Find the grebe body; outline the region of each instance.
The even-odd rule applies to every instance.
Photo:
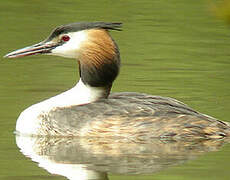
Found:
[[[31,106],[22,112],[17,120],[16,131],[21,134],[38,135],[64,136],[105,137],[121,137],[126,139],[148,141],[152,138],[159,138],[194,139],[201,138],[208,139],[213,138],[217,139],[226,137],[230,135],[230,126],[226,123],[198,112],[192,109],[183,103],[171,98],[150,95],[139,93],[123,92],[125,93],[114,93],[110,94],[112,84],[119,72],[120,66],[120,56],[118,47],[107,30],[120,30],[121,23],[111,23],[97,22],[89,23],[84,22],[80,23],[73,23],[56,28],[47,39],[35,45],[14,51],[4,57],[13,58],[37,54],[48,54],[77,59],[79,66],[80,80],[72,89],[39,103]]]

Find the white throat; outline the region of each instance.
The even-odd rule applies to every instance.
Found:
[[[33,105],[26,109],[22,112],[17,120],[16,126],[16,130],[21,133],[26,134],[36,134],[37,129],[39,129],[40,124],[41,120],[40,119],[42,115],[48,114],[50,110],[53,110],[58,107],[69,107],[74,105],[78,105],[90,103],[95,101],[101,98],[106,98],[105,95],[105,89],[100,87],[92,87],[84,84],[81,79],[80,79],[78,83],[72,88],[69,90],[58,95],[41,102]]]
[[[47,100],[42,102],[43,103],[48,103],[52,108],[55,107],[66,107],[74,105],[86,104],[97,100],[105,97],[103,97],[105,89],[98,87],[92,87],[84,84],[81,79],[80,79],[78,83],[72,88],[69,90],[51,98]]]

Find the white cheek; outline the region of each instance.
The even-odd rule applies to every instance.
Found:
[[[62,57],[73,58],[77,58],[79,53],[78,53],[81,47],[82,43],[86,41],[87,40],[87,36],[86,32],[82,31],[78,32],[74,32],[66,34],[69,36],[70,36],[70,40],[62,45],[57,47],[51,51],[51,55],[64,56]]]

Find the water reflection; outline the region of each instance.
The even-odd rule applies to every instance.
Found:
[[[218,150],[226,141],[222,140],[215,141],[213,140],[205,140],[186,142],[182,141],[164,140],[156,139],[151,142],[151,144],[131,143],[120,143],[117,139],[105,138],[71,138],[49,137],[38,137],[22,136],[16,135],[16,142],[22,153],[26,156],[30,157],[33,161],[37,162],[39,166],[45,169],[50,173],[64,176],[70,179],[93,180],[104,180],[108,179],[108,173],[117,174],[151,174],[171,166],[177,165],[193,159],[205,152],[214,151]]]

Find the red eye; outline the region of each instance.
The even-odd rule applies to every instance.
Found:
[[[63,41],[67,42],[68,40],[69,42],[70,38],[68,35],[64,35],[63,37],[62,35],[62,39],[61,37],[62,41]]]

